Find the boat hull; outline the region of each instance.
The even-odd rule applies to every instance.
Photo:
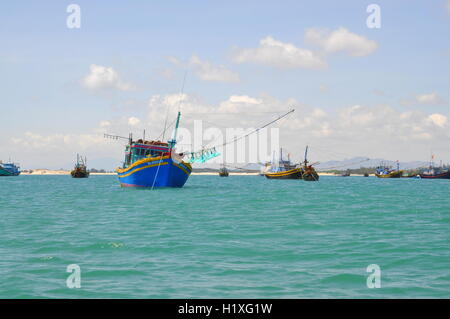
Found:
[[[394,171],[396,172],[392,172],[387,174],[380,174],[376,173],[375,176],[377,176],[379,178],[400,178],[402,176],[402,172],[400,171]]]
[[[122,187],[138,187],[149,188],[172,187],[183,187],[191,173],[192,167],[188,163],[176,161],[170,157],[166,156],[165,157],[147,158],[140,160],[127,168],[123,169],[117,169],[119,181]]]
[[[270,172],[264,174],[266,178],[271,179],[302,179],[302,170],[299,168],[295,168],[297,169],[292,169],[287,171],[277,172],[270,173]]]
[[[0,166],[0,176],[16,176],[20,175],[20,171],[16,172],[12,172]]]
[[[420,174],[420,177],[424,179],[450,179],[450,171],[448,172],[446,172],[438,174]]]
[[[81,171],[72,171],[71,174],[72,177],[75,178],[88,178],[89,176],[89,172]]]
[[[305,172],[303,175],[303,180],[308,181],[319,181],[319,176],[318,174],[314,172],[315,173],[309,173]]]

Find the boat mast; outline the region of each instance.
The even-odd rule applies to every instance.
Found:
[[[178,113],[175,126],[173,133],[172,139],[169,142],[170,148],[171,150],[175,147],[177,134],[178,129],[179,125],[180,115],[181,117],[181,113],[179,110]]]
[[[281,163],[282,164],[283,163],[283,159],[282,148],[280,148],[280,156],[279,165]]]
[[[308,162],[307,159],[308,146],[307,144],[305,151],[305,157],[304,164],[306,168]]]

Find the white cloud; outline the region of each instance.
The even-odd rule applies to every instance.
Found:
[[[239,82],[240,79],[238,74],[232,71],[227,69],[224,65],[215,65],[208,61],[202,61],[198,56],[194,55],[189,59],[189,65],[193,68],[196,75],[202,80],[206,81],[227,82]]]
[[[440,127],[442,127],[446,126],[447,122],[447,117],[441,114],[439,114],[435,113],[428,116],[428,119],[434,124]]]
[[[228,69],[223,65],[217,65],[205,60],[200,59],[197,55],[193,55],[187,62],[183,62],[177,58],[170,56],[166,59],[171,63],[177,66],[187,67],[192,69],[195,75],[199,77],[202,81],[223,82],[239,82],[240,80],[239,74]],[[169,72],[168,70],[165,70],[165,74]],[[169,75],[173,76],[172,71]]]
[[[233,61],[237,63],[252,62],[282,68],[295,68],[318,69],[326,67],[327,63],[318,55],[312,51],[297,47],[293,44],[279,41],[270,36],[268,36],[260,40],[259,47],[256,48],[236,49],[233,56]]]
[[[430,93],[422,94],[419,94],[414,96],[414,97],[401,100],[401,104],[406,106],[413,105],[443,105],[447,104],[447,101],[441,97],[438,93],[434,92]]]
[[[440,104],[444,102],[444,100],[435,92],[428,94],[417,95],[416,99],[418,103],[423,104],[429,105],[430,104]]]
[[[94,64],[90,64],[90,72],[87,76],[82,79],[82,84],[87,88],[93,90],[111,88],[118,89],[124,91],[130,90],[134,88],[131,84],[123,82],[117,72],[111,67],[107,67]]]
[[[128,118],[128,124],[131,126],[136,126],[140,124],[141,122],[141,120],[139,118],[135,117],[132,117]]]
[[[353,33],[342,27],[332,31],[328,29],[312,28],[307,29],[305,35],[305,42],[319,46],[326,53],[330,53],[345,52],[352,56],[366,56],[372,53],[377,49],[378,45],[376,42],[368,39],[363,36]]]

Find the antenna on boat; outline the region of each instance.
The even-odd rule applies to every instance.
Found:
[[[307,144],[305,151],[305,159],[304,162],[306,166],[308,162],[307,159],[308,146]]]

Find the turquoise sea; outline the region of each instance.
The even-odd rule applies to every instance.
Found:
[[[420,298],[450,298],[450,180],[388,179],[322,176],[320,182],[307,182],[296,180],[270,180],[257,176],[191,176],[184,188],[151,190],[121,189],[115,176],[92,176],[87,179],[73,179],[67,176],[21,176],[0,179],[0,298]],[[68,289],[66,267],[75,263],[81,268],[81,288]],[[368,289],[366,267],[375,263],[381,268],[381,288]]]

